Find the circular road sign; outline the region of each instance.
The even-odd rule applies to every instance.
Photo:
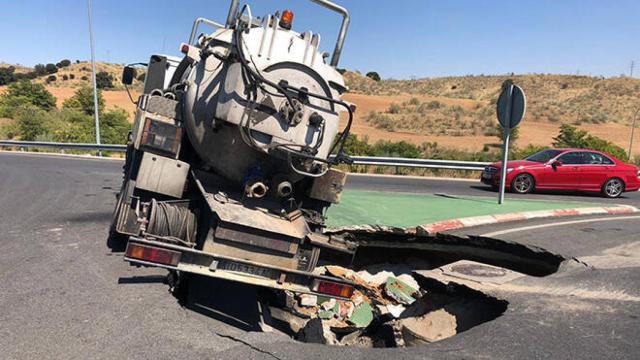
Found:
[[[522,89],[516,85],[509,85],[504,87],[503,91],[501,93],[497,102],[497,116],[501,126],[504,128],[513,129],[520,123],[524,116],[526,109],[526,98]]]

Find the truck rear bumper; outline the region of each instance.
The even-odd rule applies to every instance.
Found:
[[[248,284],[280,290],[287,290],[298,293],[305,293],[328,296],[339,298],[346,298],[332,294],[317,292],[320,283],[333,283],[353,287],[354,284],[343,279],[301,271],[277,267],[245,260],[227,257],[185,247],[157,241],[148,240],[131,236],[128,242],[124,260],[133,264],[163,268]],[[178,260],[171,264],[152,261],[139,257],[135,257],[130,250],[132,246],[136,245],[154,249],[167,250],[175,254]]]

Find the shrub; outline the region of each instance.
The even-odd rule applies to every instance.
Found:
[[[55,64],[54,64],[48,63],[50,64],[46,64],[45,69],[47,74],[52,74],[57,72],[58,70],[58,69]]]
[[[46,79],[46,83],[48,83],[55,82],[57,79],[58,78],[54,75],[49,75]]]
[[[0,85],[5,85],[16,81],[15,72],[15,67],[11,66],[9,67],[0,68]]]
[[[37,140],[36,138],[45,133],[46,128],[45,127],[47,113],[39,108],[32,106],[25,106],[17,109],[16,121],[20,135],[22,140],[31,141]]]
[[[362,140],[358,139],[357,135],[349,134],[343,148],[346,154],[354,156],[371,156],[372,154],[371,147],[368,143],[366,138]]]
[[[128,121],[128,115],[125,110],[118,108],[114,110],[105,112],[100,118],[101,137],[105,143],[116,144],[125,144],[127,140],[129,129],[130,131],[131,126]]]
[[[94,114],[94,107],[93,88],[89,86],[83,86],[78,88],[73,96],[64,101],[63,108],[70,109],[74,109],[79,111],[85,114],[90,115]],[[100,90],[98,90],[98,108],[99,112],[103,112],[105,104],[104,99]]]
[[[69,78],[72,80],[75,79],[75,75],[73,74],[69,74]]]
[[[380,81],[381,80],[380,75],[376,72],[371,71],[373,72],[368,72],[366,75],[366,77],[368,77],[376,81]]]
[[[393,103],[388,107],[387,112],[393,114],[397,114],[401,112],[401,107],[397,103]]]
[[[48,74],[46,67],[42,64],[36,64],[34,67],[34,73],[38,76],[42,76]]]
[[[378,128],[390,131],[395,131],[395,123],[393,119],[388,115],[377,112],[371,111],[365,121],[369,122],[377,128]]]
[[[108,73],[103,71],[101,72],[96,73],[96,85],[98,89],[102,89],[113,88],[113,76]]]
[[[83,76],[82,75],[81,80],[86,81],[88,81],[88,77],[87,76]]]
[[[62,76],[62,80],[65,81],[69,80],[69,76],[66,74],[65,74]]]
[[[146,73],[142,72],[144,73],[141,73],[141,74],[137,76],[137,80],[143,82],[145,81],[146,77]]]
[[[55,65],[59,68],[61,68],[68,67],[71,63],[71,61],[67,59],[64,59]]]
[[[420,105],[420,100],[417,98],[413,97],[409,100],[408,104],[411,105],[416,106]]]
[[[50,92],[48,92],[42,84],[34,84],[29,81],[24,80],[8,85],[8,91],[0,96],[0,105],[17,108],[18,107],[26,105],[31,105],[44,110],[49,110],[55,108],[56,104],[56,100]]]
[[[420,158],[422,154],[421,149],[417,146],[405,141],[396,142],[381,140],[372,145],[371,151],[373,156],[388,157]]]

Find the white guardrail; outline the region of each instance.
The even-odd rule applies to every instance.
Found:
[[[388,166],[399,167],[441,169],[458,170],[481,171],[490,163],[480,162],[449,160],[439,160],[408,158],[387,157],[352,156],[353,165]],[[126,145],[110,144],[68,143],[26,141],[0,140],[0,147],[29,148],[46,148],[79,150],[100,151],[126,152]]]

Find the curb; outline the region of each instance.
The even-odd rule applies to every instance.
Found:
[[[638,208],[628,205],[619,205],[610,207],[596,207],[576,208],[553,210],[544,210],[503,214],[469,217],[441,221],[427,224],[419,225],[417,230],[426,234],[433,235],[441,232],[470,227],[533,219],[573,216],[607,214],[611,215],[635,213],[640,211]]]

